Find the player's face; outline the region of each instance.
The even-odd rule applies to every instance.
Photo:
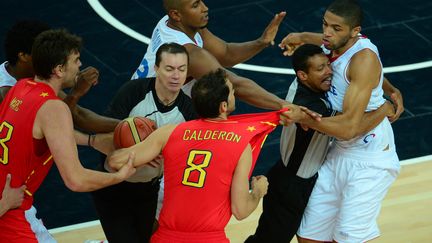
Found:
[[[181,4],[181,8],[179,11],[181,15],[181,21],[184,25],[189,26],[193,28],[204,28],[207,26],[208,22],[208,9],[204,2],[200,0],[183,0]]]
[[[229,88],[228,104],[227,114],[228,112],[228,114],[234,111],[235,109],[235,94],[234,96],[235,91],[231,82],[227,77],[226,82],[226,83]]]
[[[352,36],[353,35],[352,30],[349,25],[345,23],[344,18],[336,15],[326,10],[323,20],[323,43],[326,48],[330,50],[337,50],[342,49],[345,47]]]
[[[161,61],[159,67],[155,66],[156,76],[157,76],[157,80],[163,89],[167,91],[175,93],[179,92],[181,88],[185,82],[187,75],[188,68],[188,64],[187,55],[183,53],[172,54],[172,53],[163,52],[161,55]]]
[[[80,66],[82,65],[80,59],[80,53],[76,51],[72,51],[69,55],[66,64],[65,63],[63,69],[64,77],[63,88],[69,88],[74,86],[75,85]]]
[[[318,54],[313,56],[308,59],[308,63],[309,67],[306,76],[306,80],[303,80],[306,86],[307,86],[316,92],[325,92],[329,90],[331,86],[332,72],[331,65],[327,57],[323,54]]]

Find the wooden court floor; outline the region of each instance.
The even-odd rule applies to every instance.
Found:
[[[381,231],[381,237],[372,241],[379,243],[423,243],[432,242],[432,160],[422,163],[402,165],[401,173],[391,188],[383,203],[382,210],[379,219],[379,224]],[[248,235],[253,233],[262,209],[261,206],[250,216],[246,219],[240,222],[232,218],[226,229],[227,236],[233,243],[239,243],[244,241]],[[61,243],[72,243],[83,242],[88,239],[104,239],[104,235],[100,225],[61,232],[53,233],[54,237]],[[298,242],[294,239],[291,243]]]

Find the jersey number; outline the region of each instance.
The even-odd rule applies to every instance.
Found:
[[[6,135],[2,138],[0,138],[0,142],[2,153],[1,151],[0,158],[0,163],[4,164],[4,165],[8,164],[9,160],[9,156],[8,158],[9,153],[9,149],[7,145],[6,144],[11,138],[13,130],[13,126],[8,123],[5,120],[0,126],[0,134],[4,134]]]
[[[212,155],[210,151],[196,150],[191,150],[189,154],[187,161],[188,167],[185,169],[182,182],[183,185],[200,188],[204,186],[205,181],[207,172],[206,172],[205,168],[209,166]]]

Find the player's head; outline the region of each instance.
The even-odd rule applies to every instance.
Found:
[[[22,72],[27,73],[29,77],[34,75],[33,71],[31,53],[31,49],[35,39],[40,33],[51,28],[45,23],[37,20],[22,20],[17,22],[7,31],[4,44],[4,48],[6,59],[10,65],[14,66],[18,63],[22,64],[22,67],[26,70],[22,70]]]
[[[43,79],[49,79],[53,77],[63,80],[63,87],[72,87],[74,84],[81,65],[80,56],[80,50],[82,45],[82,41],[80,37],[74,35],[63,29],[57,30],[49,30],[42,33],[37,37],[33,45],[32,50],[33,65],[36,77]]]
[[[192,88],[191,94],[192,102],[197,113],[200,117],[205,118],[214,118],[218,117],[222,113],[228,114],[235,110],[235,101],[233,85],[232,84],[227,77],[226,72],[222,69],[218,69],[218,70],[211,72],[197,80],[197,81]]]
[[[205,28],[208,23],[208,8],[202,0],[163,0],[163,4],[166,11],[170,19],[183,25],[189,28],[196,29]]]
[[[323,19],[323,30],[324,38],[323,43],[327,49],[333,50],[337,50],[344,47],[348,42],[349,40],[357,37],[361,30],[361,24],[363,16],[361,6],[354,0],[336,0],[330,4],[325,13]]]
[[[326,55],[324,54],[322,49],[318,46],[310,44],[305,44],[296,49],[292,57],[292,62],[298,81],[302,83],[311,89],[316,92],[325,92],[329,90],[331,86],[332,71],[330,63]]]
[[[185,82],[187,77],[188,67],[188,63],[189,59],[187,51],[184,46],[180,45],[176,43],[165,43],[159,47],[156,53],[155,67],[154,67],[156,74],[156,87],[175,93],[179,92],[181,88]]]

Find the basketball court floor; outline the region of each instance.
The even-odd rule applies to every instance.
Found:
[[[161,0],[81,0],[65,1],[43,0],[38,1],[22,0],[2,0],[0,34],[3,41],[6,30],[18,19],[38,19],[46,22],[55,28],[64,27],[84,38],[84,48],[81,52],[83,67],[91,65],[101,70],[100,83],[89,92],[79,103],[84,106],[102,114],[118,88],[129,79],[145,52],[149,38],[155,25],[164,14]],[[369,37],[379,48],[386,77],[401,90],[404,96],[405,112],[399,120],[393,124],[398,154],[401,160],[412,159],[432,154],[432,61],[432,2],[424,0],[382,0],[378,1],[359,0],[366,14],[362,33]],[[277,44],[288,32],[310,31],[321,32],[321,19],[326,6],[331,1],[243,0],[206,0],[210,13],[209,28],[213,33],[227,41],[240,42],[254,39],[260,36],[263,30],[274,14],[279,11],[287,11],[287,15],[280,28],[276,40]],[[35,198],[35,204],[48,229],[92,221],[97,219],[90,196],[85,193],[74,193],[67,190],[54,167]],[[247,62],[232,69],[236,73],[251,78],[268,90],[284,98],[293,77],[289,58],[283,57],[277,47],[269,47]],[[265,173],[277,159],[280,128],[268,138],[254,173]],[[405,209],[411,213],[406,217],[423,218],[431,203],[431,194],[414,196],[405,199],[413,202]],[[97,153],[88,148],[79,148],[81,160],[87,168],[94,168],[100,159]],[[421,193],[432,192],[432,184],[428,181],[414,180],[412,184],[403,189],[404,193],[421,189]],[[260,111],[238,101],[237,113]],[[404,219],[400,218],[401,227],[394,230],[401,234],[411,234],[411,228],[403,224]],[[417,198],[429,200],[429,206],[415,207]],[[416,166],[412,167],[420,171],[406,172],[410,175],[425,173],[424,168]],[[432,231],[429,227],[429,238],[432,243]],[[396,242],[428,242],[426,241],[392,241]],[[431,161],[428,157],[415,161]],[[428,223],[432,226],[432,218],[429,214]],[[4,61],[4,52],[0,52],[0,58]],[[404,171],[396,183],[403,180]],[[397,213],[404,211],[403,206]]]

